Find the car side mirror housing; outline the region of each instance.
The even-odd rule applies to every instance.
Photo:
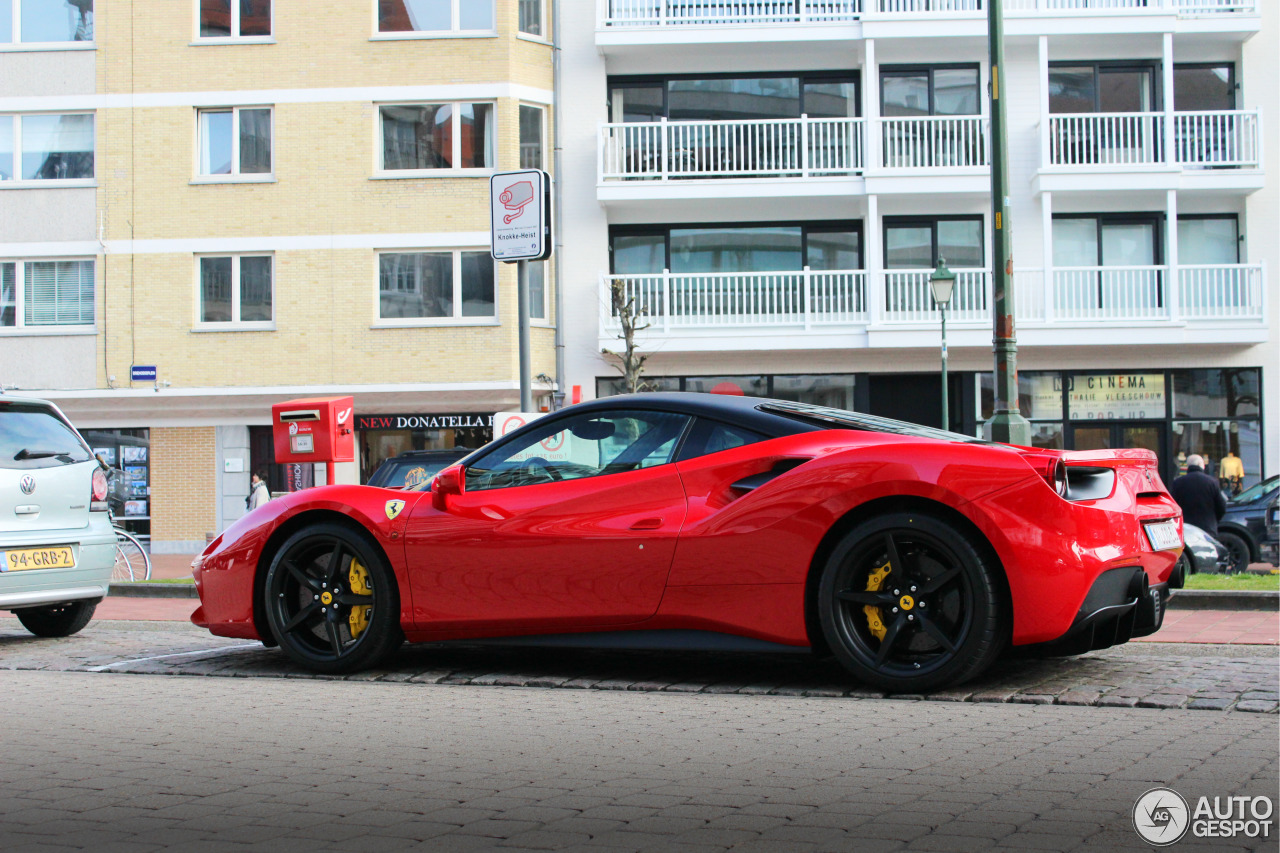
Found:
[[[435,509],[443,512],[448,510],[448,500],[449,496],[461,495],[464,490],[464,481],[465,473],[463,467],[459,465],[453,465],[446,468],[437,473],[431,485],[432,497],[432,504]]]

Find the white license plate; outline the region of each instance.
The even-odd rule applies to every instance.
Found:
[[[1176,549],[1182,547],[1182,541],[1178,530],[1178,526],[1175,520],[1170,519],[1165,521],[1145,524],[1145,529],[1152,548],[1157,551]]]

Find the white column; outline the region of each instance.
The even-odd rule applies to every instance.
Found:
[[[864,174],[879,172],[881,167],[881,147],[882,133],[879,122],[880,116],[880,86],[874,39],[866,39],[864,43],[865,49],[865,56],[863,65],[862,96],[864,114],[866,160]]]
[[[1173,37],[1172,33],[1164,33],[1162,41],[1162,85],[1163,89],[1164,155],[1162,162],[1172,164],[1176,162],[1175,151],[1174,100],[1174,70]]]
[[[1054,296],[1055,290],[1053,278],[1053,242],[1052,193],[1044,191],[1041,195],[1042,208],[1043,250],[1043,268],[1042,281],[1044,313],[1044,318],[1047,323],[1054,320]]]
[[[884,307],[884,271],[882,236],[883,232],[878,207],[878,196],[870,193],[867,197],[867,215],[864,234],[868,319],[870,327],[875,328],[882,322]]]
[[[1039,36],[1038,41],[1038,57],[1040,124],[1040,170],[1048,167],[1050,163],[1050,122],[1049,99],[1049,56],[1047,36]]]
[[[1166,270],[1165,303],[1169,319],[1176,322],[1180,319],[1179,297],[1180,285],[1177,233],[1177,190],[1167,190],[1166,195],[1166,225],[1165,246]]]

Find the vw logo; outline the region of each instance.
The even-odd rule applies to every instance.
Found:
[[[29,495],[33,493],[36,487],[36,482],[33,476],[29,475],[24,475],[20,481],[20,488],[23,493]]]

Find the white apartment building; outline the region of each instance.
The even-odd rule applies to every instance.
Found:
[[[947,316],[951,428],[975,434],[990,413],[992,357],[989,69],[983,0],[574,0],[562,14],[561,204],[566,376],[598,395],[619,392],[618,372],[601,350],[620,347],[609,289],[616,284],[644,311],[641,345],[650,387],[767,395],[836,405],[940,425],[940,316],[927,282],[940,258],[959,276]],[[1241,456],[1249,484],[1280,468],[1280,357],[1276,289],[1280,229],[1277,128],[1280,123],[1280,5],[1270,0],[1005,0],[1005,87],[1021,408],[1039,445],[1076,449],[1135,446],[1156,450],[1170,479],[1188,453]]]

